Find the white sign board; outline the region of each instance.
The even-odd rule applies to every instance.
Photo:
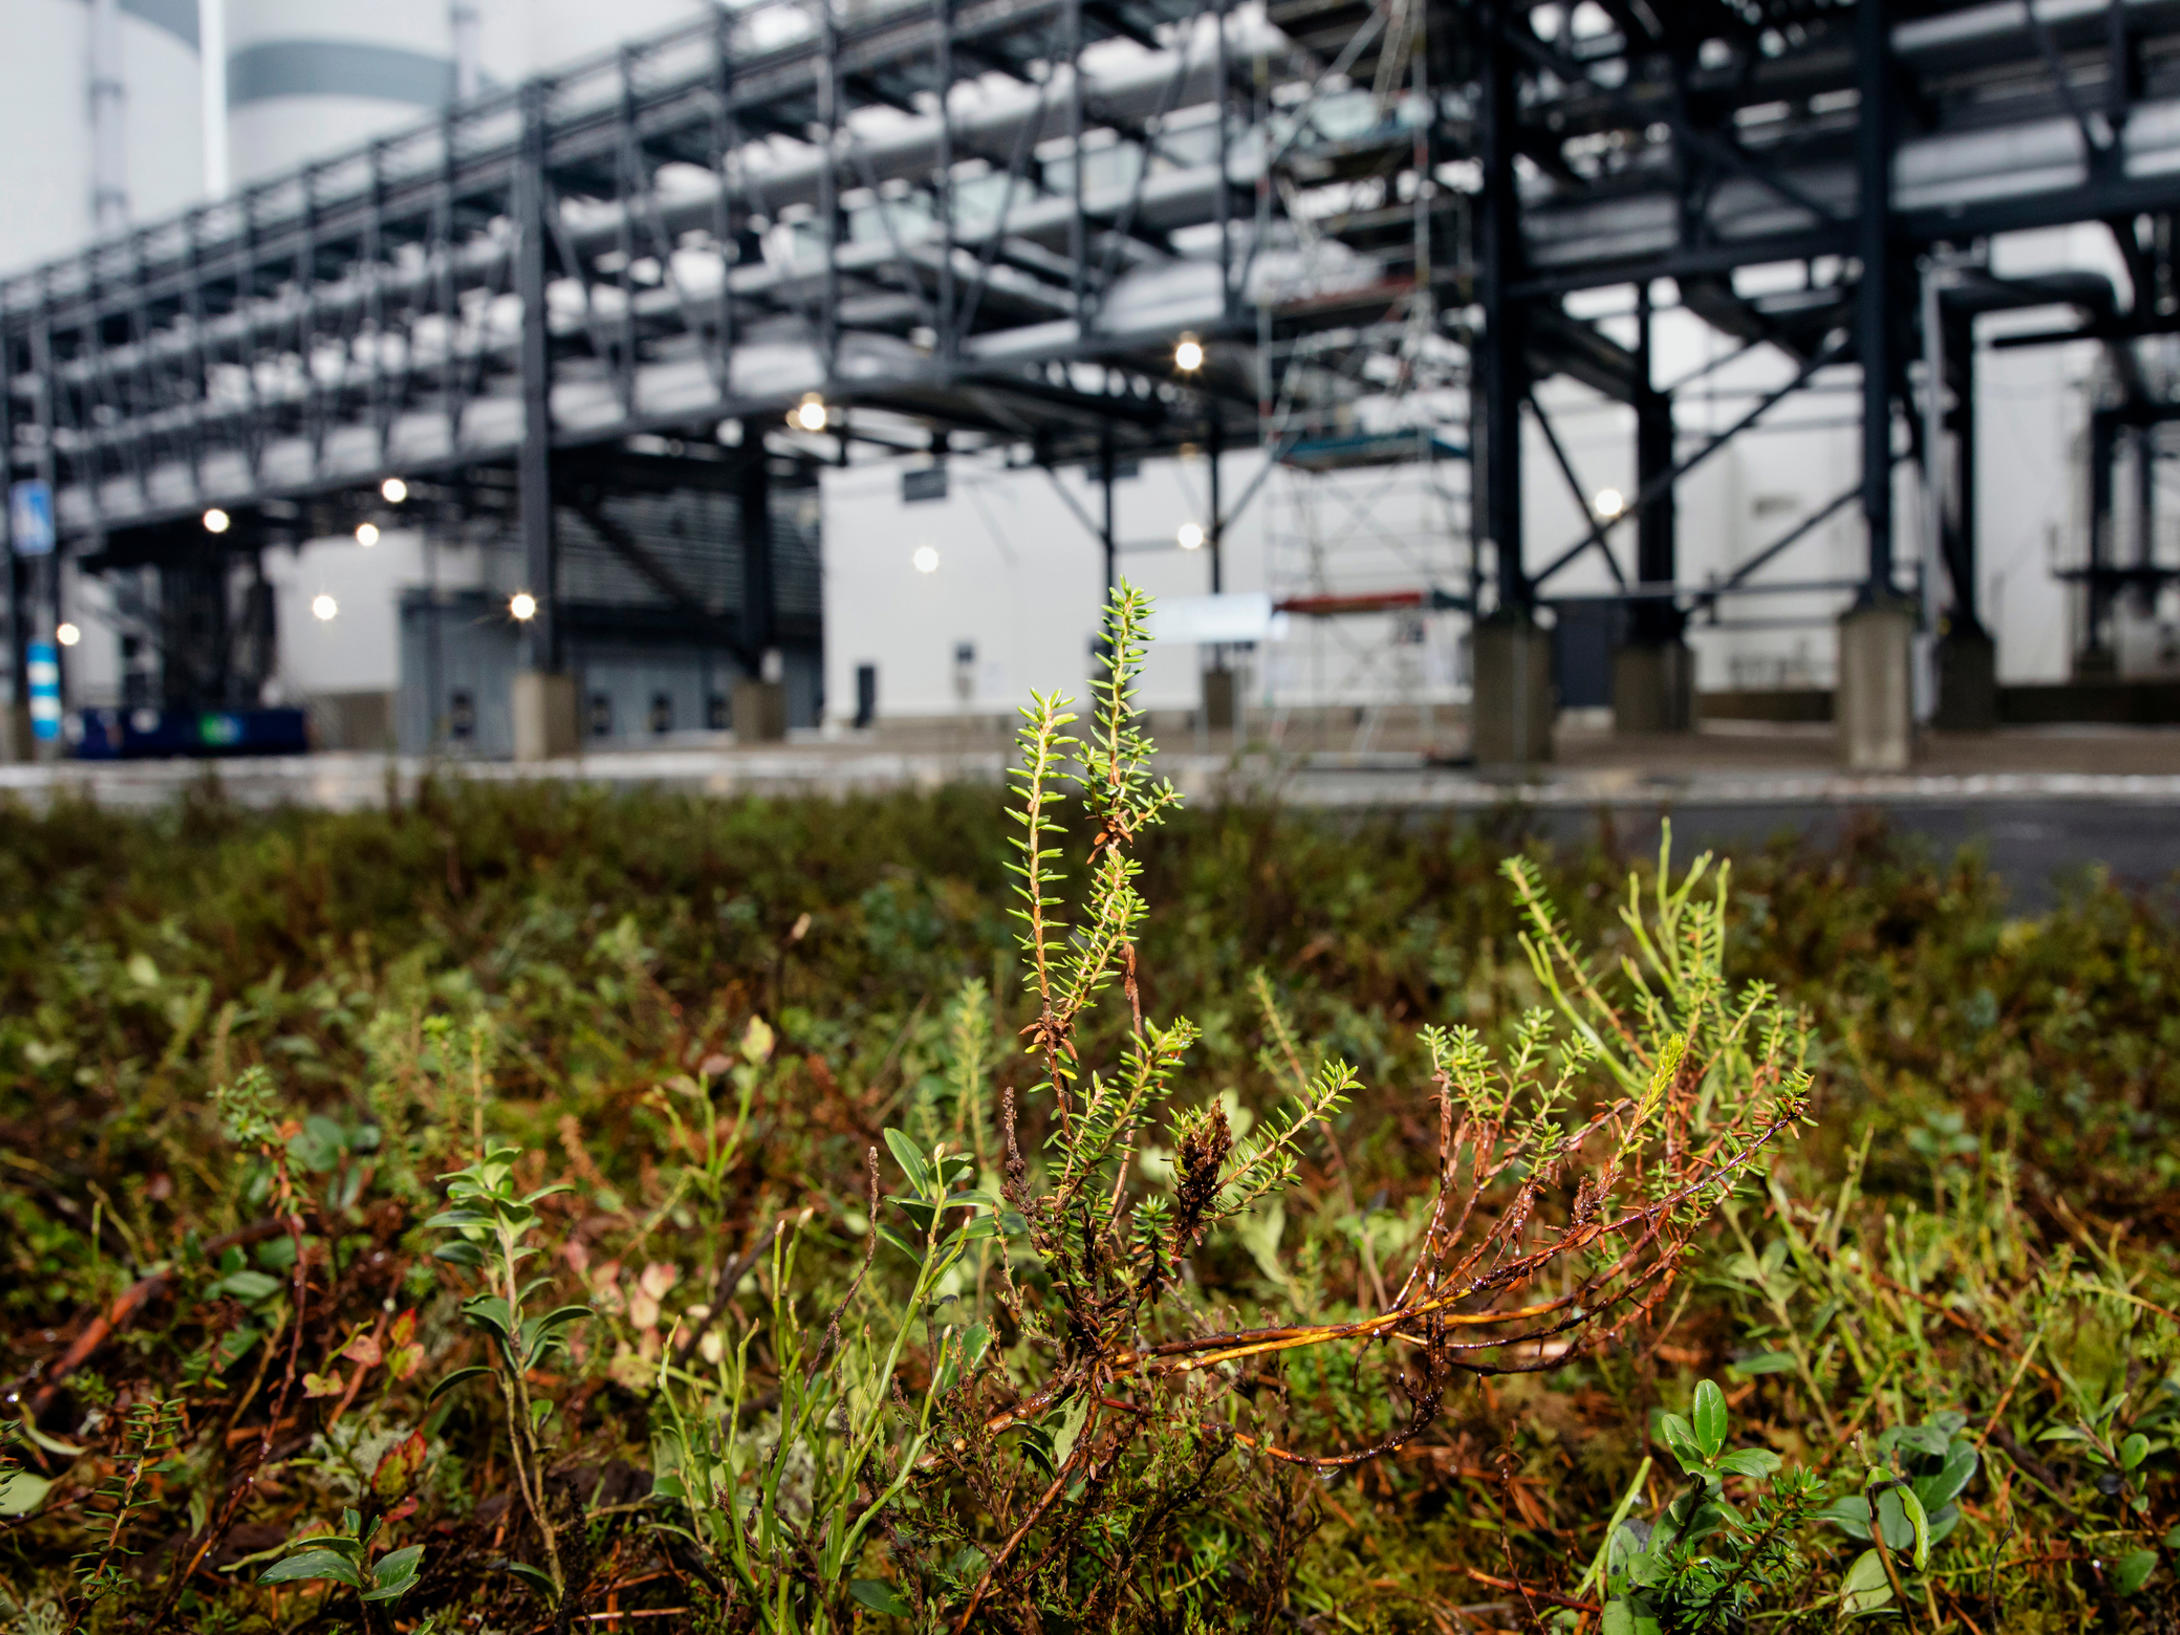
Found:
[[[1288,635],[1289,616],[1275,610],[1268,592],[1242,592],[1205,596],[1161,599],[1153,608],[1149,622],[1149,635],[1159,643],[1233,644],[1281,641]]]

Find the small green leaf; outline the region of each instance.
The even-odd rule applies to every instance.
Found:
[[[2121,1445],[2120,1452],[2122,1470],[2132,1471],[2143,1462],[2149,1451],[2149,1439],[2144,1433],[2137,1432],[2128,1436]]]
[[[1870,1539],[1867,1508],[1861,1496],[1850,1496],[1837,1499],[1818,1513],[1819,1519],[1832,1521],[1852,1538],[1866,1542]]]
[[[427,1402],[434,1402],[442,1395],[456,1386],[478,1376],[488,1375],[492,1372],[489,1367],[481,1365],[470,1365],[455,1370],[441,1378],[432,1388],[428,1395]]]
[[[918,1194],[927,1196],[935,1190],[928,1161],[906,1134],[889,1126],[883,1132],[883,1136],[897,1163]]]
[[[1726,1454],[1718,1460],[1715,1467],[1720,1473],[1740,1475],[1757,1478],[1767,1478],[1778,1470],[1782,1462],[1779,1455],[1765,1449],[1742,1449]]]
[[[1791,1373],[1796,1372],[1797,1364],[1791,1353],[1772,1351],[1757,1354],[1729,1364],[1728,1372],[1743,1377]]]
[[[2158,1564],[2159,1558],[2155,1550],[2144,1548],[2135,1550],[2122,1557],[2113,1570],[2113,1586],[2120,1595],[2133,1595],[2145,1585]]]
[[[1729,1427],[1728,1411],[1723,1392],[1715,1382],[1704,1379],[1696,1388],[1691,1415],[1692,1425],[1696,1439],[1706,1457],[1714,1460],[1723,1448]]]
[[[558,1603],[552,1580],[548,1574],[538,1568],[517,1562],[504,1562],[506,1570],[533,1588],[549,1605]]]
[[[1687,1420],[1676,1414],[1662,1412],[1657,1419],[1657,1434],[1684,1469],[1691,1471],[1701,1469],[1706,1461],[1693,1429]]]
[[[1963,1491],[1978,1469],[1979,1457],[1973,1444],[1962,1438],[1950,1444],[1942,1467],[1938,1472],[1916,1478],[1911,1485],[1926,1510],[1934,1515]]]
[[[423,1545],[411,1545],[391,1552],[375,1565],[372,1572],[372,1588],[360,1597],[366,1601],[387,1601],[396,1599],[415,1584],[423,1551]]]
[[[452,1230],[473,1227],[488,1227],[494,1222],[494,1216],[489,1212],[459,1207],[436,1214],[424,1223],[426,1229]]]
[[[1088,1417],[1089,1401],[1085,1395],[1077,1393],[1061,1411],[1059,1426],[1052,1439],[1052,1461],[1055,1471],[1064,1464],[1071,1454]]]
[[[285,1558],[272,1566],[260,1578],[260,1583],[276,1583],[306,1580],[332,1580],[354,1588],[362,1589],[363,1581],[355,1566],[341,1554],[327,1548],[313,1548]]]
[[[1930,1549],[1930,1534],[1928,1516],[1920,1500],[1911,1488],[1896,1489],[1907,1520],[1913,1531],[1913,1563],[1916,1571],[1927,1568]]]
[[[505,1340],[511,1338],[511,1319],[507,1301],[502,1297],[491,1295],[480,1295],[463,1302],[461,1309],[465,1317],[475,1325],[487,1328]]]
[[[1852,1563],[1842,1583],[1841,1600],[1843,1614],[1850,1617],[1865,1615],[1883,1609],[1892,1599],[1892,1592],[1884,1566],[1876,1551],[1872,1549],[1864,1552]]]
[[[58,1457],[72,1459],[80,1457],[89,1450],[85,1447],[70,1443],[39,1430],[30,1420],[26,1413],[19,1427],[26,1439],[39,1448]]]
[[[52,1485],[51,1481],[24,1470],[16,1470],[0,1475],[0,1516],[16,1517],[28,1515],[35,1511],[43,1501]]]
[[[922,1259],[922,1251],[920,1247],[915,1246],[888,1227],[881,1225],[874,1228],[880,1239],[913,1261],[920,1263]]]
[[[849,1587],[851,1597],[860,1604],[883,1615],[895,1617],[909,1617],[913,1610],[888,1583],[878,1579],[860,1578],[852,1581]]]
[[[245,1269],[233,1272],[222,1278],[213,1287],[213,1293],[232,1296],[248,1304],[255,1304],[279,1293],[283,1286],[280,1280],[262,1272]]]

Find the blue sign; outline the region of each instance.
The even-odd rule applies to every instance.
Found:
[[[14,553],[21,558],[52,555],[56,541],[52,490],[50,484],[40,478],[15,482],[9,493],[9,531]]]
[[[62,714],[59,667],[57,649],[51,641],[33,641],[27,644],[26,678],[28,683],[28,705],[34,739],[43,742],[56,741],[61,734]]]

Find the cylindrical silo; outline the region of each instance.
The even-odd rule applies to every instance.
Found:
[[[201,196],[204,182],[202,107],[198,45],[198,0],[0,0],[0,150],[16,158],[0,170],[0,268],[19,268],[78,249],[94,236],[102,211],[109,229],[166,216]]]
[[[555,70],[576,59],[596,55],[628,41],[658,34],[718,10],[711,0],[615,0],[610,6],[591,0],[476,0],[482,11],[485,73],[505,82]]]
[[[307,160],[353,148],[379,135],[416,124],[449,101],[456,85],[450,0],[378,0],[364,8],[343,0],[226,0],[228,134],[233,180],[238,186],[292,169]]]

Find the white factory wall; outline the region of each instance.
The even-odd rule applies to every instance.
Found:
[[[853,716],[858,664],[877,664],[880,714],[902,716],[1011,712],[1033,689],[1083,695],[1103,592],[1104,561],[1098,541],[1042,472],[1003,471],[970,459],[953,461],[947,499],[902,506],[898,465],[830,471],[822,479],[828,715]],[[1181,551],[1175,542],[1180,522],[1203,515],[1204,463],[1165,461],[1115,485],[1121,574],[1162,599],[1202,594],[1208,589],[1207,553]],[[1161,708],[1195,701],[1194,649],[1155,651],[1145,679],[1145,700]],[[1252,513],[1229,537],[1229,590],[1262,587],[1261,520]],[[1071,471],[1057,480],[1094,520],[1103,501],[1095,485]],[[1228,495],[1255,462],[1238,454],[1223,463]],[[915,555],[926,547],[938,553],[935,571],[919,572]],[[968,665],[957,665],[957,650],[966,643],[974,650]]]
[[[0,170],[0,270],[17,270],[77,249],[92,236],[92,150],[90,120],[90,9],[85,0],[0,0],[0,151],[11,158]],[[196,48],[195,0],[124,0],[120,21],[125,177],[131,219],[139,222],[169,215],[200,198],[203,186],[201,77]]]

